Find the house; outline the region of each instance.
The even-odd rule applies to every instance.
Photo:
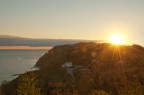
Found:
[[[66,62],[61,66],[64,68],[69,68],[73,67],[73,63],[71,62]]]

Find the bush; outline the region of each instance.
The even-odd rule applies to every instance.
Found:
[[[37,75],[34,73],[28,72],[30,73],[27,73],[21,76],[19,80],[19,84],[17,88],[17,95],[41,95],[40,92],[40,88],[38,86]]]

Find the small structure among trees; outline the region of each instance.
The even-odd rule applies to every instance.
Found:
[[[71,62],[66,62],[61,66],[64,68],[69,68],[73,67],[73,63]]]

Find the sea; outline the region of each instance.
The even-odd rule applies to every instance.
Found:
[[[4,80],[9,81],[17,77],[18,76],[14,76],[12,75],[20,74],[24,73],[28,71],[34,70],[34,68],[33,68],[35,65],[37,61],[41,56],[47,52],[47,50],[0,50],[0,85]]]

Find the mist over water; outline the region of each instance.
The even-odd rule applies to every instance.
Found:
[[[47,50],[0,50],[0,82],[4,80],[7,80],[8,81],[13,79],[17,76],[13,76],[11,75],[23,73],[27,71],[30,71],[33,66],[34,66],[36,62],[43,54],[47,52]]]

